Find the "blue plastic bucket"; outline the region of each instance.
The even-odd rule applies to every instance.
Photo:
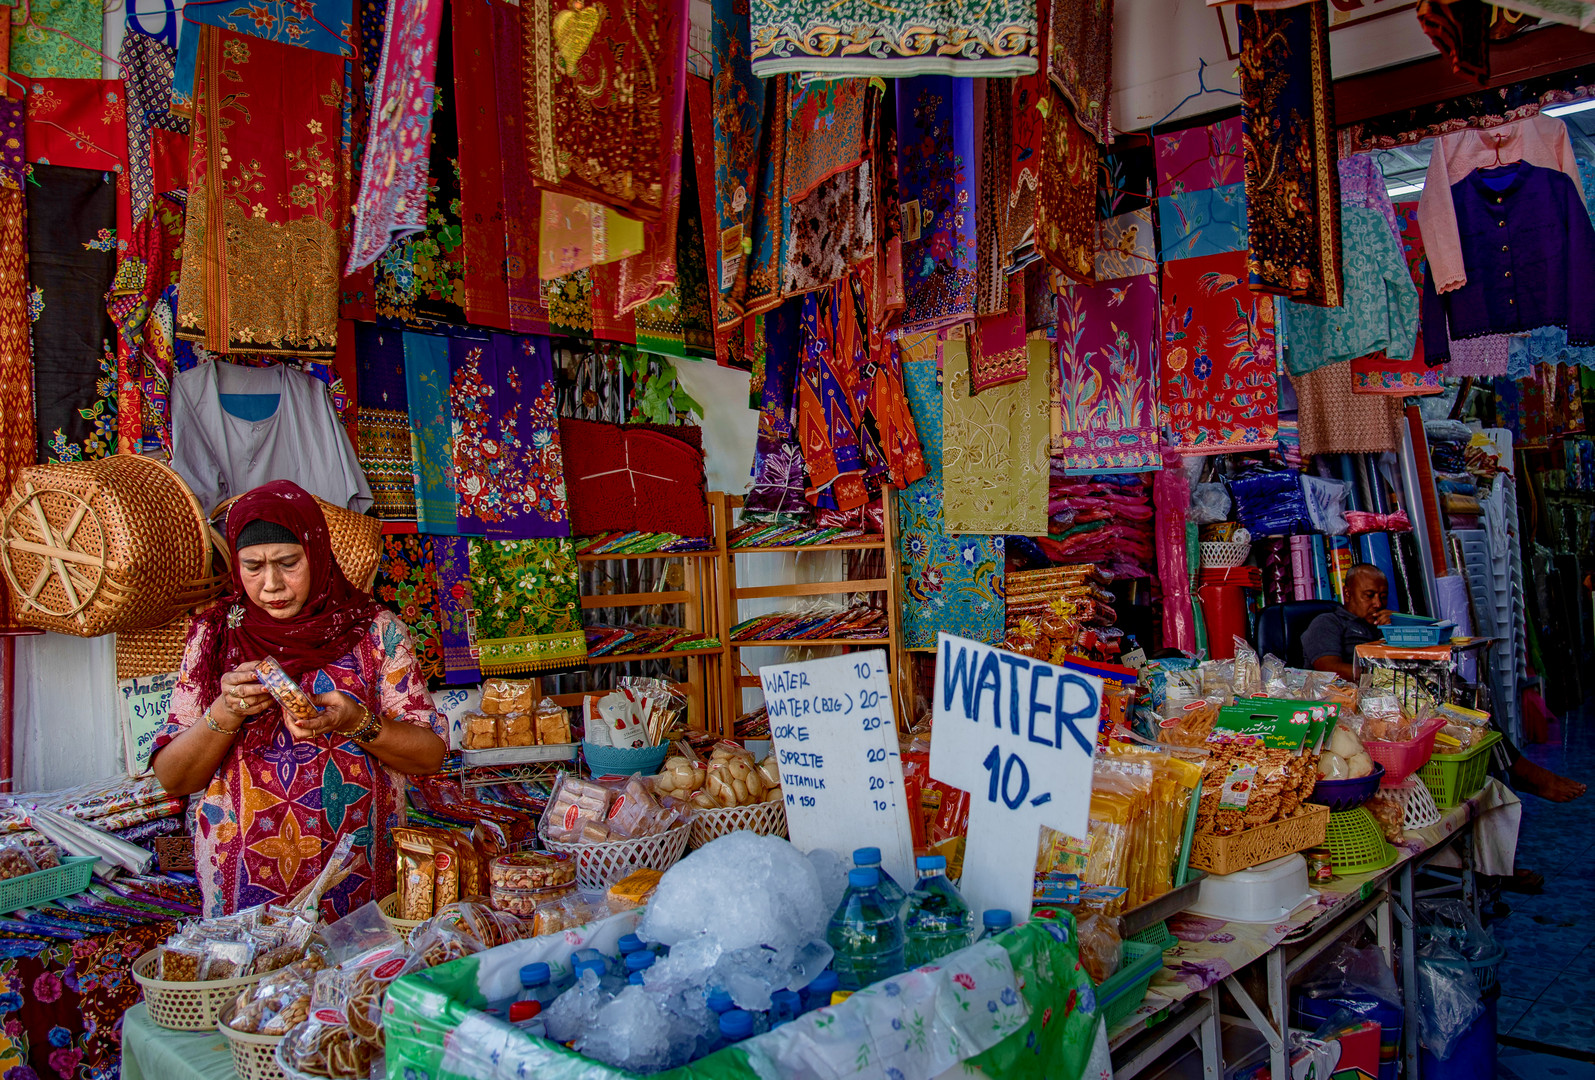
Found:
[[[1423,1080],[1492,1080],[1496,1075],[1497,1053],[1497,1006],[1501,989],[1497,986],[1483,993],[1481,998],[1485,1011],[1474,1022],[1465,1034],[1454,1043],[1450,1057],[1444,1062],[1435,1057],[1427,1047],[1420,1048],[1420,1074]]]

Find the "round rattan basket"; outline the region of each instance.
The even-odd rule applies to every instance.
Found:
[[[421,925],[422,920],[413,920],[401,919],[396,916],[398,898],[396,892],[387,895],[378,902],[379,911],[387,924],[407,942],[416,928]]]
[[[176,1031],[210,1031],[216,1028],[219,1013],[234,1001],[242,988],[259,981],[263,975],[254,975],[234,979],[203,982],[173,982],[159,979],[156,974],[159,969],[160,949],[152,949],[141,956],[133,963],[132,971],[142,990],[152,1021],[159,1026]]]
[[[328,527],[331,546],[339,566],[348,580],[359,589],[369,592],[379,567],[381,552],[381,524],[378,520],[316,498]],[[235,497],[219,503],[212,517],[219,522],[224,535],[227,512],[236,501]]]
[[[660,834],[627,840],[588,844],[573,844],[556,842],[543,835],[543,844],[547,850],[569,854],[577,861],[577,887],[584,893],[603,892],[610,885],[638,869],[647,868],[665,871],[682,857],[686,850],[693,826],[690,821]]]
[[[235,1070],[241,1080],[285,1080],[285,1074],[277,1064],[276,1049],[286,1036],[280,1035],[261,1035],[237,1031],[228,1025],[233,1013],[233,1004],[229,1003],[218,1016],[217,1027],[227,1040],[232,1054]]]
[[[223,579],[213,574],[211,532],[199,504],[180,476],[160,462],[136,455],[117,455],[95,461],[32,466],[22,470],[0,513],[0,567],[11,590],[16,617],[22,625],[85,637],[163,626],[210,600],[220,591]]]
[[[787,836],[787,824],[783,802],[773,801],[738,807],[694,810],[691,826],[690,848],[696,849],[719,837],[733,832],[745,830],[761,835]]]

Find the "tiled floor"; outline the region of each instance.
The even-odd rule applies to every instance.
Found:
[[[1587,991],[1595,977],[1595,918],[1591,914],[1591,898],[1595,896],[1595,796],[1595,791],[1572,803],[1556,805],[1526,794],[1516,863],[1546,876],[1546,891],[1539,896],[1502,895],[1512,913],[1492,927],[1508,954],[1498,973],[1503,993],[1498,1012],[1498,1032],[1513,1038],[1586,1053],[1595,1052],[1595,1000]],[[1565,753],[1559,743],[1528,747],[1527,755],[1544,766],[1595,786],[1595,713],[1587,707],[1568,719],[1568,747]],[[1559,1057],[1524,1057],[1524,1051],[1502,1049],[1500,1075],[1506,1077],[1551,1076],[1595,1080],[1595,1065]]]
[[[1530,1050],[1501,1047],[1498,1052],[1497,1063],[1497,1077],[1501,1080],[1543,1080],[1548,1077],[1557,1080],[1595,1080],[1595,1063]]]

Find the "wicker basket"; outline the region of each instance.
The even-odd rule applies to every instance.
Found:
[[[378,902],[379,910],[386,923],[407,942],[416,928],[421,925],[423,920],[411,920],[398,918],[396,914],[398,901],[396,892],[387,895]]]
[[[787,822],[782,801],[774,801],[739,807],[695,810],[691,821],[690,847],[696,849],[719,837],[733,832],[745,830],[761,835],[787,836]]]
[[[1231,541],[1200,541],[1199,546],[1201,563],[1204,568],[1225,569],[1239,566],[1245,562],[1250,552],[1250,542],[1242,543]]]
[[[240,1080],[285,1080],[285,1074],[277,1064],[276,1049],[286,1036],[279,1035],[269,1036],[236,1031],[228,1023],[233,1013],[233,1004],[228,1004],[217,1017],[217,1026],[228,1042],[232,1054],[235,1070]]]
[[[1198,832],[1192,838],[1190,866],[1216,874],[1229,874],[1300,851],[1324,845],[1331,812],[1327,806],[1306,803],[1296,815],[1237,833],[1221,836]]]
[[[316,498],[328,527],[332,550],[340,568],[351,583],[363,591],[370,592],[381,558],[381,521]],[[212,516],[220,523],[225,534],[226,514],[238,496],[219,503]]]
[[[220,1011],[233,1002],[242,988],[259,981],[263,976],[258,974],[235,979],[204,982],[175,982],[162,980],[157,977],[160,953],[158,947],[143,954],[133,964],[133,974],[142,989],[151,1019],[157,1026],[178,1031],[210,1031],[215,1028]]]
[[[604,892],[614,882],[641,868],[649,868],[664,871],[676,863],[685,853],[693,826],[689,821],[660,834],[635,839],[592,844],[572,844],[553,841],[544,835],[543,844],[547,850],[571,855],[577,862],[577,886],[584,893]]]
[[[116,670],[118,680],[159,675],[177,671],[180,667],[188,632],[192,619],[186,615],[158,627],[136,630],[125,630],[115,634]]]
[[[118,455],[91,462],[33,466],[23,469],[0,514],[0,565],[11,591],[18,621],[27,626],[85,637],[164,626],[217,595],[224,581],[212,572],[212,536],[198,502],[178,475],[160,462],[136,455]]]

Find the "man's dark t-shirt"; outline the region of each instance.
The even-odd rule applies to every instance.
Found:
[[[1382,634],[1378,627],[1352,614],[1342,606],[1315,618],[1301,637],[1303,662],[1310,666],[1320,658],[1331,657],[1348,663],[1353,662],[1357,645],[1382,640]]]

